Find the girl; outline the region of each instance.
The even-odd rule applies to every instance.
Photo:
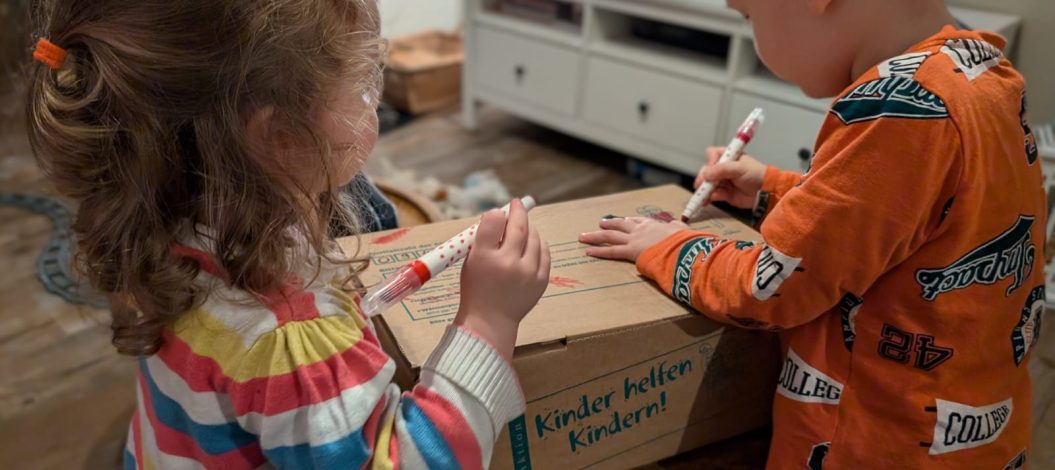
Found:
[[[267,464],[282,468],[485,468],[501,426],[523,411],[523,398],[509,362],[519,321],[536,304],[548,280],[549,251],[528,223],[525,209],[514,200],[508,219],[496,210],[483,216],[477,244],[464,267],[460,311],[421,373],[421,383],[403,395],[391,382],[395,363],[382,352],[370,323],[357,312],[356,300],[340,290],[339,266],[361,271],[365,262],[341,258],[327,235],[332,219],[355,223],[335,189],[353,180],[377,138],[376,103],[382,50],[376,6],[372,0],[56,0],[40,2],[40,29],[28,106],[30,138],[41,163],[60,190],[80,205],[75,226],[84,273],[99,289],[127,297],[139,312],[114,315],[113,342],[120,353],[139,356],[138,407],[131,424],[125,456],[126,468],[255,468]]]

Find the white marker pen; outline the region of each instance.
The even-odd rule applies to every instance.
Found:
[[[758,128],[765,120],[763,108],[755,108],[749,115],[733,139],[727,147],[725,152],[720,158],[718,164],[739,160],[745,148],[752,140]],[[681,217],[682,222],[688,223],[700,208],[704,201],[708,199],[716,187],[714,183],[705,181],[696,191],[688,203]]]

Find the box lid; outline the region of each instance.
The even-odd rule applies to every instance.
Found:
[[[550,245],[552,257],[551,282],[540,302],[520,325],[517,347],[546,344],[630,329],[687,315],[691,312],[661,291],[652,283],[639,275],[634,264],[596,259],[585,256],[585,246],[576,240],[581,232],[597,230],[597,223],[604,215],[631,216],[654,216],[663,212],[679,214],[690,196],[689,192],[674,185],[653,188],[539,207],[530,213],[530,222]],[[418,292],[382,314],[383,319],[410,365],[417,368],[424,362],[458,310],[460,263],[433,279]],[[471,218],[361,236],[363,246],[371,258],[371,265],[361,278],[368,287],[479,220]],[[758,241],[760,234],[716,208],[707,207],[693,227],[726,238]],[[356,251],[355,237],[338,240],[344,250],[350,253]]]

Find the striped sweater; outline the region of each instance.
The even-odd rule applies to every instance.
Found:
[[[137,385],[138,407],[132,419],[125,452],[125,469],[216,468],[231,470],[254,468],[487,468],[498,432],[510,420],[523,412],[523,397],[512,368],[486,343],[465,329],[450,327],[421,371],[420,383],[407,393],[391,383],[396,365],[382,350],[371,324],[357,310],[355,300],[337,288],[336,279],[307,286],[295,281],[263,299],[250,300],[245,293],[223,287],[216,279],[224,276],[203,252],[180,247],[177,254],[195,259],[203,269],[199,280],[217,285],[203,305],[182,315],[164,330],[164,343],[158,354],[140,360]]]

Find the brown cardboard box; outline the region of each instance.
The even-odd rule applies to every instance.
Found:
[[[384,101],[405,112],[412,114],[420,114],[439,109],[457,102],[461,95],[462,65],[464,58],[462,40],[459,34],[431,31],[392,40],[384,73]]]
[[[651,216],[664,210],[677,214],[691,194],[673,185],[541,207],[531,213],[531,222],[550,244],[553,257],[551,284],[542,299],[521,325],[514,362],[528,406],[524,416],[510,423],[495,447],[492,469],[627,468],[647,463],[751,430],[768,423],[779,360],[773,335],[724,327],[686,309],[639,275],[632,264],[586,258],[583,246],[576,241],[579,233],[596,228],[597,221],[606,214]],[[453,268],[427,284],[421,291],[382,315],[376,323],[387,351],[398,361],[402,385],[409,385],[457,310],[459,269]],[[369,285],[468,226],[474,220],[462,220],[398,230],[364,238],[373,262],[363,280]],[[757,232],[710,207],[696,227],[734,239],[759,240]],[[347,251],[356,248],[352,240],[341,240]]]

